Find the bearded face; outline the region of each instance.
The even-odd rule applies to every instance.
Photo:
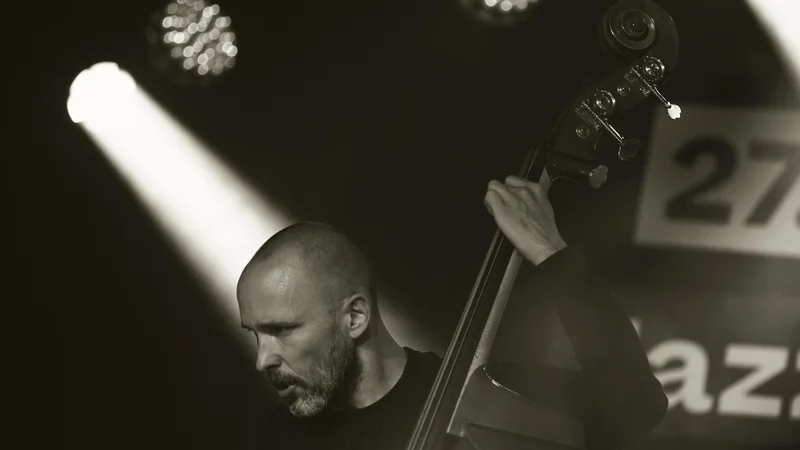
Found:
[[[257,369],[262,372],[288,406],[291,414],[298,417],[313,416],[328,408],[347,407],[355,390],[361,371],[354,340],[347,332],[348,315],[341,307],[335,309],[336,301],[331,301],[332,293],[326,284],[294,267],[285,265],[271,266],[264,265],[252,268],[240,282],[237,293],[243,327],[254,333],[258,343]]]
[[[360,370],[353,341],[332,326],[328,338],[323,349],[317,352],[321,356],[309,366],[310,368],[299,373],[287,371],[280,367],[266,372],[267,379],[287,404],[291,414],[296,417],[311,417],[327,409],[345,407],[357,386]]]

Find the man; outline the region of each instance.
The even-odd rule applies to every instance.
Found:
[[[237,290],[242,326],[254,333],[258,344],[257,366],[278,393],[286,407],[279,407],[267,423],[263,423],[256,444],[265,449],[404,449],[442,360],[436,355],[402,347],[391,337],[381,319],[373,275],[367,257],[349,238],[326,224],[300,223],[288,227],[271,237],[257,252],[241,275]],[[511,175],[503,182],[491,181],[483,202],[501,230],[524,258],[539,267],[549,281],[543,287],[555,304],[586,377],[581,392],[588,450],[617,448],[643,436],[659,423],[666,409],[666,398],[657,380],[653,377],[643,350],[626,315],[614,306],[579,256],[561,239],[547,194],[549,179],[537,184]]]

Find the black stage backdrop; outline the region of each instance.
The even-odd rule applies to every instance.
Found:
[[[543,136],[583,79],[602,77],[595,26],[608,1],[543,1],[528,23],[512,29],[492,28],[470,19],[455,1],[353,2],[250,2],[232,0],[220,5],[233,19],[241,44],[238,66],[220,83],[207,91],[175,85],[149,66],[144,31],[151,13],[163,6],[160,1],[106,2],[90,1],[28,6],[24,13],[6,13],[10,25],[8,72],[22,78],[9,83],[7,112],[25,117],[26,127],[6,129],[11,256],[12,277],[5,300],[13,333],[8,390],[24,426],[11,425],[13,448],[235,448],[241,423],[258,418],[258,404],[266,395],[246,356],[227,338],[209,297],[111,165],[68,116],[65,106],[70,83],[80,71],[99,61],[114,61],[131,73],[152,96],[245,177],[300,218],[329,221],[350,232],[371,249],[388,286],[408,311],[445,342],[449,339],[494,229],[481,201],[487,182],[516,172],[527,149]],[[604,189],[590,192],[571,184],[555,185],[552,195],[562,233],[599,267],[633,318],[640,320],[642,339],[651,355],[662,344],[661,358],[699,348],[709,360],[707,391],[713,399],[753,368],[726,368],[724,350],[732,344],[758,345],[789,354],[786,367],[763,387],[765,395],[782,398],[780,418],[726,417],[715,404],[692,414],[678,404],[646,449],[740,449],[790,447],[798,423],[789,421],[789,404],[798,393],[797,336],[798,259],[702,249],[639,247],[634,239],[649,153],[626,165],[613,160],[614,146],[608,139],[602,145],[611,176]],[[744,2],[728,0],[664,0],[661,4],[673,15],[682,38],[678,70],[664,91],[676,102],[705,106],[766,109],[796,108],[798,95],[787,68]],[[619,128],[648,144],[657,125],[651,104],[626,117]],[[679,367],[667,361],[657,372]]]

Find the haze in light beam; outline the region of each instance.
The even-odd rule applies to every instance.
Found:
[[[236,284],[241,271],[260,245],[273,234],[295,221],[285,209],[259,194],[162,109],[139,87],[128,73],[121,70],[114,63],[100,63],[81,73],[72,85],[67,107],[71,118],[80,125],[132,187],[153,217],[194,269],[201,280],[217,299],[232,333],[249,346],[253,345],[252,338],[240,329],[238,307],[235,296]],[[442,351],[431,334],[415,324],[401,307],[381,293],[381,306],[388,329],[400,343],[417,349]]]

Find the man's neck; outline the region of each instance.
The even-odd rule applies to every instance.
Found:
[[[360,381],[353,395],[352,406],[358,409],[364,408],[373,404],[385,396],[397,383],[401,377],[405,368],[407,360],[407,355],[405,351],[391,336],[382,323],[375,337],[356,350],[361,361],[362,373]]]

